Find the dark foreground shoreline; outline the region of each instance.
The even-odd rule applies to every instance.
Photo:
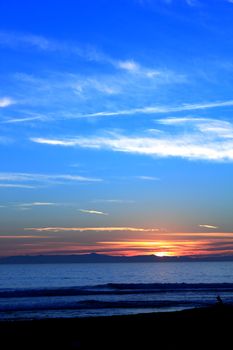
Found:
[[[193,348],[198,349],[222,349],[226,346],[231,346],[232,342],[233,318],[233,306],[222,305],[205,308],[200,308],[176,312],[169,312],[145,314],[122,316],[100,317],[68,319],[50,319],[27,321],[0,321],[0,347],[3,349],[120,349],[132,349],[136,348],[143,349],[189,349]]]

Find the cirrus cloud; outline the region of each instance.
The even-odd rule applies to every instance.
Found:
[[[78,209],[79,211],[80,212],[86,214],[90,214],[103,215],[107,215],[109,214],[101,211],[93,210],[82,209]]]
[[[91,231],[98,232],[118,232],[122,231],[129,232],[157,232],[160,230],[157,228],[148,228],[128,227],[39,227],[35,228],[25,228],[25,230],[43,232],[63,232],[67,231],[69,232],[73,231],[80,232],[93,232]]]
[[[135,135],[124,135],[121,133],[111,132],[100,136],[61,138],[53,138],[37,137],[31,138],[31,141],[40,144],[44,144],[54,146],[73,147],[77,147],[101,150],[108,150],[127,153],[144,155],[156,157],[177,157],[192,160],[227,161],[233,161],[233,124],[227,121],[211,119],[197,118],[165,118],[156,121],[159,125],[163,124],[163,128],[160,133],[156,133],[151,135],[150,131]],[[176,129],[173,128],[176,124]]]
[[[0,172],[0,181],[5,181],[7,182],[2,184],[2,187],[16,187],[16,185],[21,187],[25,187],[24,183],[27,182],[31,184],[27,185],[28,189],[30,185],[31,189],[32,188],[31,183],[54,183],[54,184],[74,182],[97,182],[102,181],[101,179],[97,178],[95,178],[85,177],[73,174],[52,174],[30,173],[7,172]],[[14,182],[18,182],[18,184],[14,184]],[[19,184],[19,182],[21,182],[24,184]]]
[[[207,224],[199,224],[198,226],[202,228],[213,229],[217,229],[220,227],[216,226]]]
[[[106,117],[121,116],[125,116],[145,114],[161,114],[182,112],[187,111],[204,110],[217,108],[224,107],[229,107],[233,106],[233,100],[227,100],[225,101],[220,101],[208,102],[188,104],[186,103],[176,106],[146,106],[139,108],[125,109],[121,109],[113,111],[102,111],[83,115],[83,117]]]

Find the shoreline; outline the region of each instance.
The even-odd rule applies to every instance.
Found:
[[[138,314],[134,315],[110,316],[79,318],[67,318],[32,320],[0,321],[0,344],[6,344],[9,349],[19,348],[26,349],[34,348],[69,349],[107,349],[116,348],[125,349],[155,347],[155,344],[160,344],[165,349],[172,347],[176,349],[183,347],[188,349],[192,345],[201,348],[201,344],[205,344],[205,348],[209,349],[218,344],[222,349],[223,344],[230,344],[232,331],[233,317],[233,306],[223,305],[220,306],[216,305],[205,308],[197,308],[180,311]],[[186,343],[188,338],[190,344]]]

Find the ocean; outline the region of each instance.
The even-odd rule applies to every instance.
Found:
[[[64,264],[0,265],[0,320],[29,319],[54,318],[82,317],[133,314],[149,312],[173,311],[216,304],[216,295],[220,295],[224,303],[233,304],[233,262],[165,262],[163,263],[140,263],[82,264]]]

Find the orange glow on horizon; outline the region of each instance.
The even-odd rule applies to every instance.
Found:
[[[122,240],[122,235],[119,234],[118,238],[108,235],[105,241],[102,234],[102,240],[98,240],[96,235],[89,235],[87,240],[81,236],[76,237],[72,234],[63,236],[48,233],[46,236],[35,235],[18,235],[0,236],[0,238],[4,239],[8,245],[8,249],[3,252],[2,255],[24,255],[47,254],[51,255],[56,254],[79,254],[96,253],[110,255],[124,256],[147,255],[154,255],[159,257],[172,256],[191,256],[226,255],[233,254],[233,232],[213,233],[203,233],[199,232],[195,233],[167,233],[169,232],[149,234],[145,232],[142,238],[135,234],[135,239],[125,236]],[[11,247],[14,242],[14,248]],[[67,242],[68,236],[70,240]]]
[[[215,253],[212,250],[212,246],[220,244],[222,249],[217,248],[217,254],[223,254],[225,250],[229,255],[229,241],[226,243],[224,243],[224,237],[220,243],[218,239],[216,241],[213,237],[212,239],[183,240],[161,240],[151,241],[153,240],[143,241],[138,240],[136,241],[109,241],[99,242],[99,244],[104,246],[108,246],[109,250],[117,252],[118,251],[122,253],[126,256],[139,255],[143,254],[146,255],[153,254],[160,257],[165,256],[174,256],[205,255],[209,255]],[[232,235],[230,245],[231,245],[230,249],[233,254],[233,237]]]
[[[173,241],[169,240],[146,240],[148,241],[140,240],[135,241],[133,240],[128,240],[126,241],[104,241],[97,243],[101,245],[103,244],[104,245],[121,248],[141,248],[147,250],[153,251],[157,248],[159,252],[160,251],[174,252],[177,250],[181,251],[181,248],[196,247],[201,245],[205,243],[205,241],[203,240],[196,241],[182,240]]]

